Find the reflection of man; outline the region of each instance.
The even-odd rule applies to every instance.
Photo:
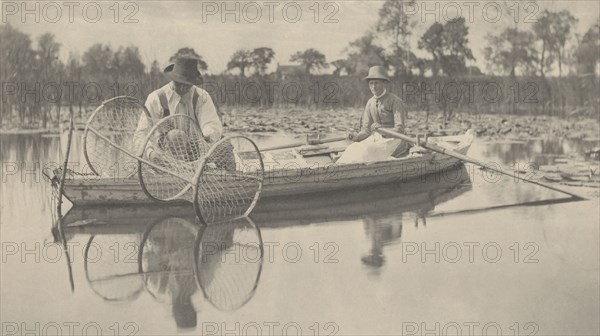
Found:
[[[216,108],[209,94],[204,90],[198,87],[202,82],[202,78],[198,68],[198,59],[189,57],[181,57],[176,59],[175,63],[168,66],[164,71],[171,80],[171,82],[148,95],[145,105],[155,123],[170,115],[187,115],[199,126],[205,140],[209,142],[217,142],[221,137],[223,130]],[[189,139],[190,129],[189,121],[184,121],[182,117],[174,123],[166,134],[162,134],[158,140],[158,147],[164,150],[167,146],[183,145],[187,147],[197,146],[198,144],[191,143],[195,139]],[[146,135],[150,128],[147,118],[141,118],[134,137],[136,148],[140,150]],[[157,148],[149,145],[145,153],[151,159]]]
[[[400,239],[402,234],[402,221],[400,217],[396,218],[374,218],[368,217],[364,219],[365,229],[367,230],[367,234],[371,236],[372,244],[371,249],[368,254],[362,257],[361,259],[364,264],[374,267],[382,267],[385,260],[383,253],[383,247],[388,244]]]
[[[408,144],[398,139],[386,139],[373,131],[379,128],[393,128],[397,131],[403,133],[404,129],[406,117],[406,107],[403,101],[396,95],[388,91],[389,78],[387,76],[385,69],[381,66],[375,66],[370,68],[366,79],[373,96],[367,103],[363,114],[361,118],[360,131],[357,133],[352,132],[348,134],[348,138],[358,143],[350,145],[342,156],[337,162],[342,163],[375,161],[386,160],[391,156],[396,157],[400,156],[408,151]]]
[[[144,247],[142,258],[145,266],[146,278],[146,287],[154,297],[166,303],[172,304],[172,312],[178,328],[195,328],[197,324],[197,312],[191,300],[197,289],[194,273],[194,244],[197,231],[195,226],[186,220],[172,217],[152,227]]]

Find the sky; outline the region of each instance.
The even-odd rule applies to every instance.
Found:
[[[379,11],[384,1],[213,1],[170,0],[166,1],[70,1],[62,2],[28,1],[23,9],[21,1],[8,1],[2,0],[2,23],[8,23],[31,36],[35,42],[42,33],[51,32],[61,45],[61,59],[66,60],[71,52],[81,56],[94,43],[107,44],[114,47],[136,45],[146,66],[156,59],[164,67],[170,57],[181,47],[193,47],[209,65],[208,73],[219,73],[225,70],[231,56],[238,48],[251,49],[259,47],[271,47],[276,53],[274,64],[293,64],[289,60],[292,54],[312,47],[325,54],[327,61],[343,58],[348,44],[376,26]],[[557,10],[568,9],[579,21],[575,28],[576,33],[583,35],[600,15],[600,0],[578,1],[443,1],[418,2],[416,8],[407,8],[407,17],[416,22],[411,41],[411,48],[418,56],[427,57],[425,53],[417,49],[417,40],[433,22],[444,23],[457,16],[465,17],[469,28],[469,44],[476,59],[473,64],[485,69],[483,54],[486,35],[517,24],[522,29],[529,29],[542,9]],[[508,13],[496,11],[504,3],[513,9]],[[381,44],[387,46],[390,42],[382,35],[378,35]]]

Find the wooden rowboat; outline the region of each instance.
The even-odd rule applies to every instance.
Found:
[[[344,151],[349,142],[332,143],[329,147],[318,146],[274,151],[262,152],[265,169],[261,199],[290,195],[311,194],[347,189],[409,181],[430,174],[438,174],[442,177],[461,162],[457,158],[432,151],[425,151],[398,158],[375,162],[363,163],[335,164],[333,157]],[[68,174],[64,184],[63,195],[74,205],[115,205],[152,203],[141,188],[137,175],[126,177],[102,177],[86,175]],[[468,131],[465,135],[437,137],[430,137],[427,141],[462,154],[466,154],[473,140],[473,133]],[[51,179],[54,185],[59,185],[62,173],[57,170]],[[237,158],[250,166],[255,166],[251,158],[244,159]]]
[[[334,221],[353,220],[366,216],[385,214],[391,216],[406,212],[417,211],[425,213],[433,209],[436,205],[456,197],[471,189],[469,174],[465,166],[459,166],[448,172],[455,178],[440,178],[432,174],[406,182],[372,186],[361,188],[360,192],[346,192],[342,190],[334,190],[316,194],[292,195],[261,200],[250,216],[258,226],[265,228],[295,226]],[[154,222],[173,217],[182,218],[194,223],[196,216],[192,204],[167,204],[160,206],[153,204],[140,204],[138,205],[110,205],[76,206],[69,210],[61,220],[62,224],[70,234],[92,231],[96,233],[109,232],[117,227],[119,232],[129,233],[141,230]]]

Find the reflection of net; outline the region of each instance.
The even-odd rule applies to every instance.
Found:
[[[140,261],[140,271],[143,275],[146,289],[157,301],[169,304],[184,297],[190,297],[197,289],[194,274],[194,243],[196,239],[197,227],[184,219],[176,218],[169,218],[154,225],[144,238],[141,248]]]
[[[129,155],[125,154],[121,148],[137,155],[137,150],[134,137],[140,118],[144,118],[150,123],[149,114],[143,105],[134,98],[124,96],[111,99],[103,103],[91,116],[86,126],[84,141],[84,155],[92,171],[101,176],[120,177],[131,175],[135,172],[137,160]]]
[[[262,237],[259,230],[250,219],[244,217],[234,221],[206,227],[196,246],[196,265],[197,279],[206,299],[216,308],[222,310],[234,310],[239,308],[251,299],[257,287],[262,267],[263,255]]]
[[[167,173],[140,162],[140,181],[149,196],[156,199],[166,201],[181,198],[186,198],[191,200],[192,196],[190,188],[195,174],[203,157],[208,150],[209,146],[206,142],[195,120],[185,115],[172,115],[159,121],[147,136],[144,146],[146,159],[172,174]]]
[[[195,185],[197,186],[195,204],[199,217],[206,223],[211,223],[229,220],[247,215],[255,205],[262,187],[263,173],[263,164],[260,158],[260,153],[252,141],[244,137],[236,136],[223,139],[214,145],[209,152],[199,172]]]
[[[103,299],[111,301],[121,301],[135,298],[143,288],[143,283],[138,273],[138,259],[139,235],[100,235],[90,237],[85,250],[84,263],[86,276],[92,290]]]

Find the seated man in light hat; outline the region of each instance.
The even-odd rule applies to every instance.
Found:
[[[181,57],[176,59],[175,63],[169,65],[163,70],[171,80],[171,82],[149,94],[145,104],[155,124],[161,119],[173,114],[180,114],[189,116],[197,123],[205,140],[210,143],[218,141],[222,136],[223,128],[215,106],[209,94],[197,85],[202,84],[203,80],[198,68],[198,59],[191,57]],[[190,124],[186,125],[184,120],[178,120],[178,123],[159,138],[158,145],[161,149],[177,144],[190,147],[199,145],[194,143],[195,139],[187,139],[190,131]],[[146,135],[150,130],[148,120],[142,117],[135,132],[134,140],[136,147],[140,150]],[[148,157],[152,158],[156,150],[155,146],[148,146],[144,154]],[[188,161],[197,160],[198,154],[177,158]],[[177,153],[186,153],[185,149]],[[198,151],[186,150],[190,153]]]
[[[392,128],[400,133],[404,132],[406,116],[406,107],[403,101],[399,97],[392,93],[388,92],[389,79],[383,66],[374,66],[369,69],[369,73],[365,79],[368,83],[373,96],[367,103],[360,124],[360,131],[357,133],[352,132],[348,134],[348,139],[357,142],[347,147],[344,153],[337,162],[344,163],[379,161],[384,160],[400,156],[408,152],[409,146],[406,142],[395,138],[386,138],[378,133],[374,132],[377,128]]]

